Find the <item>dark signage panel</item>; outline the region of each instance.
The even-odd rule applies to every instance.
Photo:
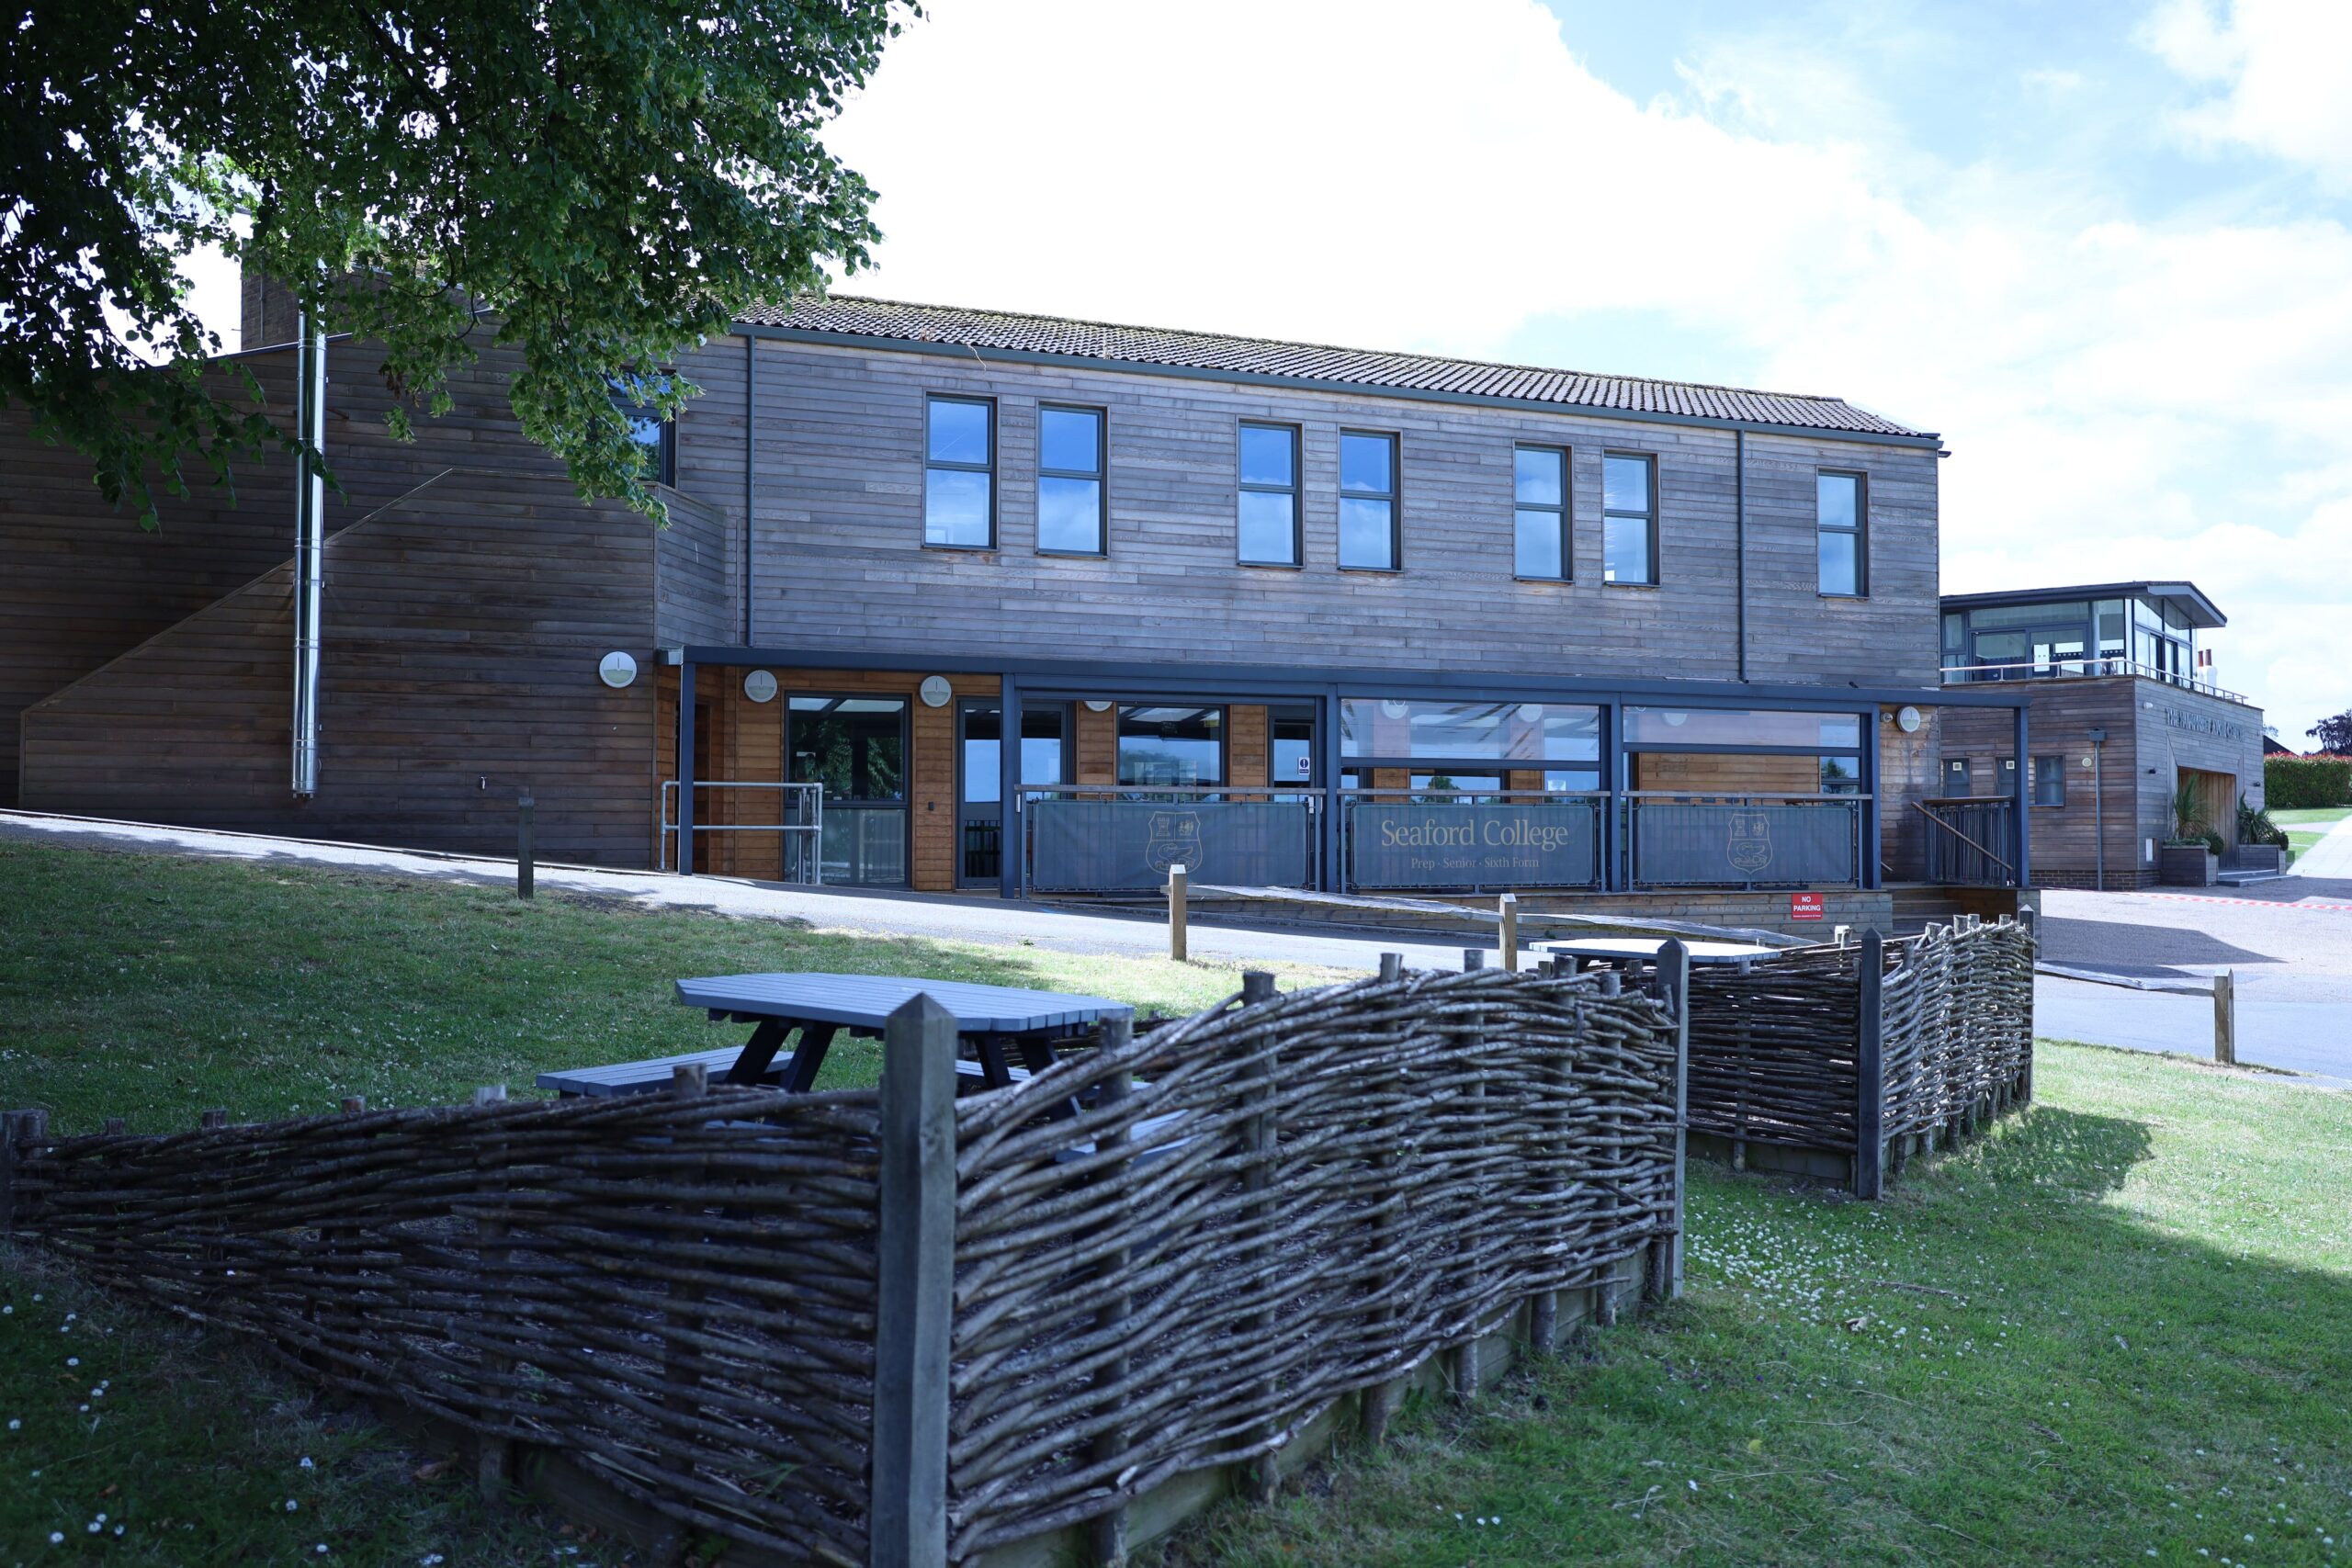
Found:
[[[1164,886],[1171,865],[1184,864],[1191,883],[1246,886],[1299,887],[1311,883],[1313,872],[1313,819],[1304,803],[1055,799],[1034,799],[1023,807],[1032,819],[1029,886],[1043,891],[1138,891]]]
[[[1639,800],[1633,815],[1633,874],[1636,886],[1758,886],[1823,884],[1858,886],[1859,800],[1759,805]]]
[[[1350,879],[1356,888],[1583,886],[1597,883],[1597,811],[1589,801],[1453,804],[1396,800],[1361,800],[1351,804],[1348,819]]]

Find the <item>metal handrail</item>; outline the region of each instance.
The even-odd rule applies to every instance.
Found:
[[[1911,803],[1930,821],[1997,865],[2005,874],[2014,880],[2014,868],[2007,860],[1978,842],[1937,814],[1929,802],[1915,800]],[[2015,805],[2003,796],[1968,797],[1973,803]],[[1939,801],[1933,804],[1945,804]]]
[[[1940,672],[1946,684],[2018,679],[2062,679],[2131,676],[2156,681],[2244,705],[2245,696],[2203,679],[2128,659],[2111,656],[2085,656],[2041,662],[2027,661],[1996,664],[1974,663],[1942,667]]]
[[[1192,785],[1122,784],[1025,784],[1020,786],[1016,797],[1016,810],[1024,806],[1031,796],[1079,795],[1107,798],[1159,796],[1284,796],[1303,801],[1311,812],[1319,810],[1321,791],[1317,786],[1300,784],[1241,784]]]
[[[707,789],[768,790],[785,793],[786,817],[794,815],[797,803],[806,803],[807,820],[755,823],[713,823],[697,820],[690,829],[696,834],[709,832],[754,831],[811,836],[820,848],[818,852],[800,856],[800,863],[809,871],[806,886],[822,886],[821,832],[823,800],[821,784],[804,782],[696,780],[693,784],[697,792]],[[674,807],[682,781],[673,778],[662,781],[659,787],[658,820],[661,863],[665,870],[673,861],[672,844],[680,829]]]

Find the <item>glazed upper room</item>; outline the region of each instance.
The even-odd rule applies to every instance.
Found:
[[[1646,420],[1813,434],[1939,447],[1940,434],[1909,427],[1838,398],[1261,338],[834,295],[747,311],[739,325],[791,339],[866,342],[877,347],[978,351],[995,360],[1045,364],[1108,363],[1243,384],[1383,393],[1408,398],[1498,406],[1570,409],[1591,414],[1617,413]]]

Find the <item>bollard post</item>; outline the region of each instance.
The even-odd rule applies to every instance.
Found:
[[[1188,871],[1186,865],[1178,863],[1169,869],[1168,892],[1170,955],[1172,961],[1182,962],[1187,959],[1187,891]]]
[[[926,993],[914,996],[889,1017],[885,1031],[877,1139],[880,1156],[870,1494],[870,1565],[879,1568],[946,1562],[950,1347],[955,1259],[957,1018]]]
[[[1519,965],[1519,910],[1516,894],[1507,892],[1500,895],[1498,901],[1500,965],[1508,973],[1516,973]]]
[[[527,795],[517,797],[517,897],[527,900],[533,898],[535,892],[535,798]]]
[[[1860,939],[1858,972],[1859,990],[1856,1148],[1853,1158],[1853,1189],[1858,1199],[1875,1200],[1883,1196],[1885,1147],[1883,1007],[1883,962],[1882,934],[1873,927],[1865,929]]]
[[[1384,982],[1393,982],[1401,978],[1403,962],[1401,953],[1388,952],[1379,954],[1379,978]]]
[[[1462,951],[1464,972],[1475,972],[1484,968],[1487,956],[1486,951],[1481,948],[1466,948]]]
[[[2214,1020],[2213,1054],[2217,1064],[2236,1066],[2234,1010],[2234,970],[2226,970],[2214,977],[2212,988]]]

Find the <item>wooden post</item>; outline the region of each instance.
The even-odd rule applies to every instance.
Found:
[[[1874,927],[1863,931],[1860,944],[1857,1062],[1856,1147],[1853,1158],[1853,1189],[1858,1198],[1874,1201],[1883,1195],[1884,1177],[1884,1083],[1883,1022],[1883,938]]]
[[[1379,978],[1384,982],[1393,982],[1401,978],[1403,962],[1401,953],[1390,952],[1379,954]]]
[[[507,1438],[486,1435],[480,1438],[476,1452],[476,1483],[481,1495],[493,1501],[503,1495],[514,1479],[514,1447]],[[487,1221],[478,1224],[478,1263],[486,1309],[503,1294],[508,1226],[502,1221]],[[475,1159],[478,1187],[494,1183],[503,1190],[506,1179],[501,1145],[486,1140],[478,1145]],[[471,1102],[477,1108],[505,1102],[507,1088],[503,1083],[479,1087],[472,1092]],[[513,1357],[493,1353],[483,1357],[483,1371],[492,1382],[513,1374]]]
[[[1247,1163],[1243,1170],[1243,1190],[1256,1197],[1248,1212],[1252,1221],[1262,1224],[1270,1205],[1262,1196],[1272,1188],[1279,1135],[1272,1106],[1277,1082],[1277,1063],[1271,1055],[1261,1054],[1249,1071],[1252,1081],[1245,1095],[1254,1108],[1242,1131]],[[1271,1499],[1278,1488],[1280,1477],[1276,1454],[1263,1448],[1247,1462],[1244,1478],[1248,1493],[1260,1502]],[[1245,1007],[1271,1001],[1275,994],[1273,976],[1269,972],[1244,972],[1242,999]],[[1253,1354],[1256,1348],[1247,1339],[1263,1334],[1269,1325],[1263,1314],[1250,1314],[1238,1325],[1244,1343],[1237,1348],[1243,1354]],[[1269,1421],[1253,1429],[1253,1441],[1271,1444],[1274,1427]],[[1271,1402],[1274,1386],[1270,1382],[1260,1385],[1260,1396]],[[1261,1247],[1250,1249],[1250,1259],[1261,1262],[1265,1252]]]
[[[1684,1238],[1687,1182],[1687,1122],[1690,989],[1689,949],[1679,939],[1670,939],[1660,946],[1656,961],[1656,981],[1660,998],[1672,1013],[1675,1048],[1673,1118],[1674,1137],[1672,1229],[1663,1247],[1653,1241],[1646,1291],[1652,1302],[1679,1299],[1684,1285]]]
[[[1487,953],[1483,948],[1466,948],[1462,951],[1464,972],[1475,972],[1484,968]]]
[[[535,799],[527,795],[517,798],[517,897],[527,900],[535,896]]]
[[[1122,1246],[1106,1252],[1096,1276],[1103,1293],[1094,1318],[1095,1326],[1108,1337],[1118,1337],[1131,1312],[1131,1296],[1125,1287],[1130,1251]],[[1124,1499],[1089,1522],[1090,1549],[1094,1568],[1123,1568],[1127,1561],[1128,1509]],[[1107,1167],[1099,1178],[1110,1190],[1098,1209],[1106,1230],[1124,1232],[1129,1218],[1130,1194],[1125,1185],[1126,1166]],[[1091,1444],[1091,1458],[1098,1464],[1114,1463],[1126,1449],[1127,1431],[1115,1425],[1102,1431]],[[1128,1375],[1129,1360],[1123,1351],[1106,1356],[1095,1373],[1095,1386],[1111,1399]],[[1123,1066],[1102,1081],[1095,1106],[1099,1110],[1116,1108],[1130,1097],[1132,1075]],[[1132,1022],[1128,1017],[1106,1019],[1101,1029],[1099,1048],[1106,1054],[1125,1054],[1131,1044]],[[1122,1123],[1097,1134],[1097,1152],[1123,1151],[1132,1141],[1131,1127]]]
[[[956,1206],[956,1018],[927,994],[917,994],[886,1021],[879,1110],[879,1237],[869,1518],[871,1568],[944,1563],[947,1551],[947,1461]]]
[[[2214,1022],[2214,1061],[2223,1065],[2236,1065],[2234,1003],[2234,970],[2226,970],[2214,977],[2212,987]]]
[[[17,1111],[0,1111],[0,1242],[7,1241],[13,1228],[15,1216],[15,1173],[17,1162],[17,1142],[19,1119],[24,1113]]]
[[[2041,947],[2041,933],[2037,910],[2024,906],[2021,894],[2018,919],[2026,932],[2029,942],[2028,1008],[2024,1061],[2017,1084],[2016,1098],[2021,1103],[2030,1103],[2032,1098],[2033,1046],[2032,976],[2038,967]]]
[[[1518,900],[1515,894],[1507,892],[1500,895],[1498,901],[1500,965],[1506,972],[1517,973],[1520,953]]]
[[[1187,897],[1188,869],[1183,863],[1170,866],[1168,886],[1170,954],[1172,961],[1184,962],[1187,958]]]

